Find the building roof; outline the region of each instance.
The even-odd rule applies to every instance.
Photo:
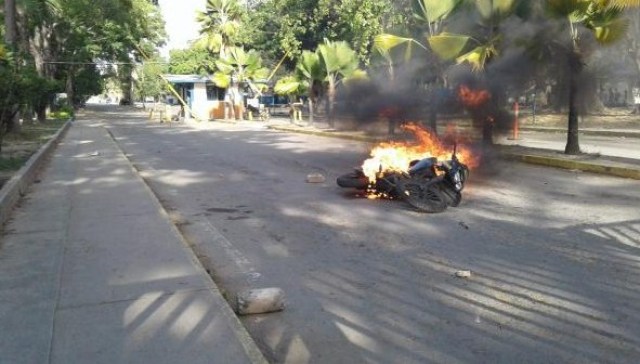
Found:
[[[194,75],[174,75],[168,74],[163,76],[170,82],[175,84],[186,83],[205,83],[210,81],[210,78],[208,76]]]

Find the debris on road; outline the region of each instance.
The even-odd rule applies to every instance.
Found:
[[[95,156],[99,156],[100,154],[100,152],[99,151],[95,151],[87,154],[88,157]]]
[[[471,275],[471,271],[469,270],[460,270],[455,272],[455,276],[459,278],[469,278]]]
[[[266,313],[280,311],[284,309],[286,304],[283,290],[279,288],[264,288],[262,289],[251,289],[240,293],[237,297],[237,313],[241,315],[256,314]]]
[[[314,173],[307,175],[307,180],[306,178],[307,183],[324,183],[326,179],[324,176],[324,175],[317,173]]]
[[[469,226],[465,223],[461,221],[460,220],[459,225],[462,227],[468,230],[469,228]]]

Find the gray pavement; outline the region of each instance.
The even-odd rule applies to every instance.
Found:
[[[98,121],[86,120],[74,123],[29,192],[14,211],[12,219],[6,224],[0,246],[0,363],[260,363],[266,361],[240,322],[169,219],[165,211],[102,125]]]

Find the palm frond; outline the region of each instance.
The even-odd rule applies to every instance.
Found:
[[[413,2],[414,14],[420,19],[429,23],[434,23],[446,17],[454,11],[462,2],[461,0],[417,0]]]
[[[577,12],[585,13],[590,5],[589,2],[582,0],[546,0],[545,2],[547,13],[552,16],[560,18],[566,18]]]
[[[610,0],[610,4],[613,5],[623,7],[640,7],[640,0]]]
[[[471,51],[457,58],[456,61],[458,63],[462,63],[466,62],[470,64],[473,70],[477,72],[483,70],[488,60],[492,57],[497,54],[496,48],[492,44],[488,44],[490,45],[479,46],[475,48]]]
[[[605,25],[601,26],[596,26],[593,28],[596,39],[599,43],[604,44],[611,44],[625,37],[625,35],[629,26],[629,22],[625,19],[620,18],[613,21],[609,22]]]
[[[406,45],[404,55],[405,61],[411,58],[413,47],[414,44],[427,51],[427,48],[423,45],[418,42],[413,38],[403,37],[385,33],[379,35],[374,38],[374,48],[383,56],[388,59],[391,59],[390,51],[401,45]]]
[[[476,0],[475,3],[478,11],[484,19],[490,19],[496,17],[505,16],[509,14],[513,11],[515,6],[517,2],[516,0]]]
[[[303,86],[302,82],[296,78],[292,76],[288,76],[280,79],[277,81],[274,87],[274,91],[278,94],[289,95],[301,93]]]
[[[428,41],[431,48],[442,60],[452,60],[459,56],[467,44],[470,38],[469,36],[444,32],[438,35],[429,37]]]
[[[216,72],[212,75],[211,80],[217,87],[224,88],[228,88],[231,82],[231,77],[230,75],[223,72],[217,71],[219,72]]]

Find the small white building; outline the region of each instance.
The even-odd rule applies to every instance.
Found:
[[[208,76],[194,75],[165,75],[164,77],[170,82],[176,91],[188,106],[184,111],[184,118],[195,118],[201,120],[209,120],[225,118],[225,101],[226,89],[220,88],[213,83]],[[175,104],[180,104],[180,100],[176,100]],[[170,94],[169,97],[174,96]],[[192,115],[188,112],[191,111]]]

